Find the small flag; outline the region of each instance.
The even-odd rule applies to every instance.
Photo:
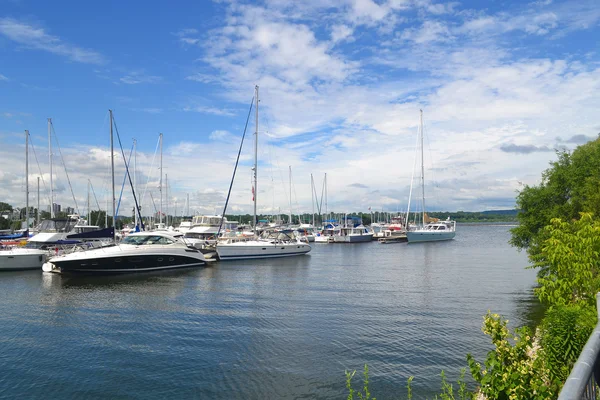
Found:
[[[254,186],[252,186],[252,201],[254,201],[255,197],[254,198],[255,193]]]
[[[371,207],[369,207],[368,210],[371,211]]]

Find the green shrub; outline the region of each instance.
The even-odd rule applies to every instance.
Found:
[[[572,368],[594,328],[597,322],[596,312],[593,308],[576,306],[558,306],[548,310],[541,324],[540,329],[542,355],[548,368],[551,379],[561,382],[565,382]]]
[[[499,315],[488,312],[484,318],[483,331],[486,335],[490,336],[495,349],[488,352],[484,367],[474,359],[472,355],[468,354],[467,359],[473,379],[480,385],[479,392],[489,399],[547,399],[556,397],[558,393],[558,386],[550,379],[549,372],[544,365],[543,358],[539,357],[539,348],[533,339],[530,330],[526,327],[516,329],[513,336],[507,326],[508,320],[503,320]],[[508,339],[512,337],[514,344]]]

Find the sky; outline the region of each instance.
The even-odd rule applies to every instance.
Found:
[[[515,196],[524,185],[539,184],[542,172],[556,158],[555,149],[571,149],[597,137],[600,132],[600,8],[597,0],[562,1],[552,0],[529,1],[331,0],[204,1],[155,4],[140,1],[91,3],[78,1],[48,2],[21,0],[0,0],[0,200],[18,206],[25,203],[25,129],[30,131],[30,202],[37,204],[37,177],[42,177],[40,201],[43,210],[49,203],[48,117],[52,119],[54,202],[86,212],[88,180],[93,188],[91,209],[105,208],[110,188],[108,109],[112,109],[126,159],[137,140],[136,185],[144,214],[160,208],[159,133],[163,133],[163,209],[179,215],[187,211],[187,196],[191,215],[222,212],[255,86],[259,85],[258,171],[257,198],[259,214],[312,212],[314,201],[325,211],[323,180],[327,173],[327,211],[341,212],[406,210],[413,173],[420,108],[424,119],[426,203],[429,210],[468,211],[515,208]],[[227,213],[252,213],[253,110]],[[115,177],[118,197],[125,171],[121,150],[116,146]],[[130,189],[125,189],[120,214],[129,214],[133,203]]]

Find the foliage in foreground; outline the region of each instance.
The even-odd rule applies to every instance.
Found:
[[[550,225],[544,228],[544,234],[546,238],[541,244],[541,252],[530,257],[534,264],[533,268],[539,268],[538,275],[538,281],[539,287],[534,290],[540,301],[551,307],[572,304],[586,305],[595,308],[595,296],[600,289],[600,221],[594,220],[591,213],[582,213],[579,220],[565,222],[560,219],[553,219]]]
[[[543,357],[540,357],[539,345],[535,342],[530,331],[527,327],[518,328],[512,335],[507,326],[508,320],[502,319],[499,315],[488,312],[484,319],[483,332],[491,338],[494,348],[488,354],[483,366],[469,353],[467,359],[473,379],[480,385],[479,392],[488,399],[544,399],[555,398],[558,394],[558,386],[551,378]]]
[[[464,378],[466,370],[462,369],[457,383],[458,389],[455,394],[453,385],[447,382],[444,370],[441,373],[441,377],[442,385],[440,394],[435,396],[433,400],[467,400],[472,398],[472,394],[467,390]],[[352,372],[345,371],[346,377],[346,387],[348,390],[347,400],[376,400],[376,398],[371,396],[369,388],[369,376],[368,367],[365,363],[363,374],[363,385],[361,389],[357,390],[353,388],[352,380],[356,372],[356,370]],[[412,382],[415,377],[412,376],[407,379],[407,400],[411,400],[413,398],[412,391]]]
[[[597,322],[596,311],[590,307],[574,305],[576,306],[559,306],[549,309],[540,327],[540,343],[542,350],[542,355],[548,370],[550,379],[561,383],[565,382],[576,361],[592,332]]]
[[[518,193],[516,201],[517,207],[521,211],[517,217],[519,225],[511,230],[511,244],[521,249],[527,249],[530,255],[540,252],[539,245],[545,238],[544,227],[549,224],[553,218],[560,218],[567,221],[577,218],[580,212],[590,212],[600,216],[600,176],[597,172],[600,168],[600,138],[577,147],[573,152],[563,151],[557,151],[557,160],[551,163],[550,168],[543,172],[541,184],[534,186],[526,186]]]

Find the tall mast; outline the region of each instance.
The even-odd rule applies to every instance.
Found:
[[[425,197],[424,174],[424,151],[423,142],[424,142],[423,138],[424,134],[423,129],[423,112],[421,108],[420,113],[420,127],[421,139],[420,137],[421,143],[421,177],[422,195],[422,199],[423,221],[423,227],[425,224]]]
[[[161,133],[159,134],[160,150],[160,174],[159,185],[160,199],[159,220],[159,227],[162,227],[162,204],[163,206],[162,188],[163,166],[162,161],[162,148],[163,134]]]
[[[258,119],[259,91],[259,87],[257,84],[255,87],[255,97],[256,101],[255,118],[255,133],[254,160],[253,179],[254,177],[253,187],[254,191],[253,196],[254,205],[253,218],[253,227],[254,235],[258,234],[257,233],[257,196],[258,189],[257,188],[257,165],[258,143]]]
[[[40,223],[40,182],[40,178],[38,175],[37,180],[37,225],[41,224]]]
[[[165,186],[166,196],[165,194],[166,200],[166,219],[165,223],[168,228],[169,224],[169,193],[168,180],[168,176],[169,175],[165,174]]]
[[[116,205],[115,186],[114,163],[114,158],[113,123],[113,114],[112,110],[109,110],[110,118],[110,136],[111,168],[112,190],[112,217],[113,239],[117,238],[116,237]]]
[[[314,181],[312,173],[311,174],[311,196],[312,202],[312,226],[315,227],[315,216],[314,207],[315,203],[314,194],[315,189],[314,188]]]
[[[52,154],[51,131],[51,118],[47,119],[48,138],[49,146],[48,151],[50,171],[50,210],[51,218],[55,218],[54,209],[54,202],[53,179],[53,174],[52,167],[53,169]]]
[[[327,219],[329,219],[328,217],[327,200],[327,173],[325,173],[324,184],[325,182],[325,214],[327,217]]]
[[[135,139],[133,140],[134,150],[134,164],[133,179],[133,183],[134,191],[137,196],[136,174],[137,166],[137,140]],[[139,211],[137,208],[134,213],[134,219],[136,228],[137,227],[139,223],[138,215]]]
[[[289,207],[290,205],[289,212],[289,223],[291,226],[292,222],[292,173],[291,166],[289,166]]]
[[[29,132],[28,130],[25,130],[26,142],[26,164],[25,168],[26,184],[26,213],[25,217],[26,221],[26,229],[28,232],[29,226],[29,161],[28,163],[29,158],[28,154]]]
[[[87,225],[91,225],[90,220],[91,222],[90,203],[90,185],[91,183],[89,179],[88,178],[87,195]]]

